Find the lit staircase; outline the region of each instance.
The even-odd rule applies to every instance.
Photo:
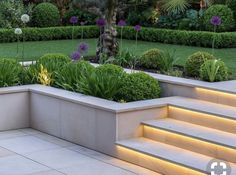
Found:
[[[168,103],[168,117],[163,119],[159,119],[148,121],[144,121],[140,124],[143,126],[143,136],[139,138],[132,138],[125,140],[121,140],[116,143],[117,145],[118,154],[120,158],[133,163],[150,169],[165,175],[199,175],[208,174],[211,172],[207,172],[207,167],[210,161],[214,159],[219,159],[229,162],[231,166],[231,175],[236,175],[236,107],[213,103],[205,101],[180,97],[172,98]]]

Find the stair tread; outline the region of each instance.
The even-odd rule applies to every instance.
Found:
[[[180,148],[166,144],[141,137],[142,138],[137,138],[119,141],[118,140],[117,145],[119,145],[138,152],[154,157],[160,159],[176,164],[195,170],[205,173],[208,173],[206,169],[207,166],[210,161],[214,159],[214,158],[197,153]],[[230,163],[231,167],[231,170],[232,174],[236,174],[236,164]]]
[[[172,132],[186,136],[198,139],[220,145],[236,149],[236,134],[234,134],[222,131],[215,129],[209,128],[202,126],[185,122],[169,118],[164,118],[166,119],[161,119],[149,121],[142,122],[143,124],[151,127],[160,129]]]
[[[195,111],[198,112],[202,112],[207,114],[220,116],[222,117],[231,119],[236,120],[236,107],[234,107],[226,105],[214,103],[206,101],[189,98],[181,97],[177,97],[168,100],[168,105],[182,108]]]

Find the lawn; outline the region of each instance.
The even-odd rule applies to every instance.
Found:
[[[28,42],[25,43],[25,60],[34,60],[46,53],[63,53],[69,55],[77,48],[80,41],[78,40],[60,40],[56,41],[50,41]],[[177,45],[164,44],[160,43],[146,42],[140,41],[139,40],[137,50],[135,46],[135,41],[129,40],[123,40],[123,48],[124,50],[128,49],[136,54],[140,55],[141,54],[148,49],[157,48],[165,50],[173,51],[175,50],[177,58],[179,56],[178,64],[183,65],[185,62],[188,56],[195,52],[200,51],[206,51],[211,53],[213,51],[209,48],[193,47]],[[215,49],[215,55],[226,63],[230,69],[231,72],[236,76],[236,48],[229,49]],[[5,43],[0,45],[0,57],[14,58],[18,56],[16,52],[17,48],[17,43]],[[95,55],[96,39],[87,39],[83,41],[88,43],[90,48],[87,54],[90,55]],[[19,57],[21,56],[22,42],[19,47]]]

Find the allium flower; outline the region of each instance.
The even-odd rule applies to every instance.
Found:
[[[16,28],[14,32],[16,35],[21,35],[23,33],[21,29],[22,28]]]
[[[100,27],[104,27],[106,24],[106,20],[103,18],[101,18],[96,21],[96,25]]]
[[[81,57],[81,56],[80,52],[76,51],[77,52],[73,52],[71,55],[71,59],[75,61],[80,59]]]
[[[118,26],[122,27],[126,26],[126,21],[125,20],[121,20],[118,22]]]
[[[21,21],[24,23],[28,23],[30,20],[30,18],[28,14],[23,14],[21,17]]]
[[[87,51],[89,48],[88,44],[84,43],[81,43],[79,46],[79,50],[81,53],[86,52],[87,52]]]
[[[136,25],[135,27],[134,25],[134,30],[138,31],[137,32],[141,31],[141,26],[140,25]]]
[[[70,23],[73,24],[77,24],[78,22],[78,17],[76,16],[72,16],[70,19]]]
[[[211,24],[215,26],[217,26],[221,25],[222,21],[220,17],[218,16],[213,16],[211,19]]]

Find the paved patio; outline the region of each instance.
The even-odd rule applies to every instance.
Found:
[[[137,175],[135,174],[144,175],[158,175],[158,174],[148,170],[128,163],[111,157],[85,148],[35,130],[31,129],[22,129],[20,130],[8,131],[0,132],[0,175]]]

